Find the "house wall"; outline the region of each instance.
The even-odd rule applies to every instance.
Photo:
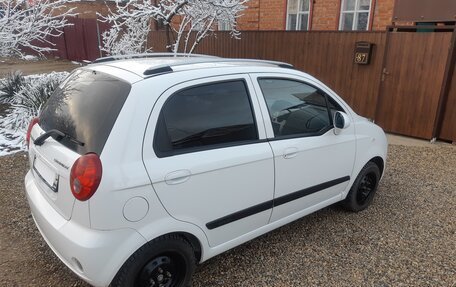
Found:
[[[260,0],[250,0],[247,4],[247,9],[243,12],[241,17],[239,18],[238,19],[238,27],[236,27],[240,30],[259,30],[259,10],[260,6],[259,4]]]
[[[243,12],[243,16],[238,19],[238,30],[284,30],[286,26],[286,18],[287,0],[250,0],[247,4],[247,9]]]
[[[287,0],[252,0],[247,4],[248,8],[243,12],[244,16],[239,18],[238,27],[241,30],[286,30],[286,22]],[[340,9],[341,5],[341,0],[313,0],[311,11],[311,30],[338,30],[339,26]],[[384,30],[387,26],[392,24],[392,17],[395,0],[372,0],[372,8],[371,13],[373,13],[370,24],[373,30]]]
[[[247,4],[247,9],[242,13],[243,15],[238,20],[238,30],[286,30],[286,24],[287,0],[250,0]],[[311,11],[311,30],[338,30],[339,22],[341,0],[313,0]],[[373,16],[371,22],[372,30],[385,30],[386,26],[391,25],[394,5],[394,0],[372,0],[373,10]],[[83,1],[67,4],[68,7],[76,7],[79,14],[78,18],[96,18],[96,11],[104,15],[108,14],[108,7],[104,2],[100,1]],[[109,3],[110,9],[115,9],[115,4]]]
[[[286,20],[286,0],[260,0],[260,30],[285,30]]]
[[[312,30],[338,30],[339,23],[340,4],[341,0],[313,0],[312,23]]]
[[[374,13],[373,24],[372,29],[375,30],[384,30],[386,26],[391,25],[392,23],[393,12],[394,6],[394,0],[376,0],[376,3]]]

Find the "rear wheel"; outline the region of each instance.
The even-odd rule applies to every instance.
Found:
[[[168,235],[156,239],[146,244],[133,254],[124,264],[112,282],[110,286],[159,287],[175,287],[188,286],[195,268],[196,259],[191,244],[183,238],[176,235]]]
[[[345,208],[351,211],[357,212],[365,209],[369,206],[372,201],[374,196],[377,189],[380,178],[380,172],[379,168],[376,164],[372,162],[368,162],[363,168],[358,175],[355,181],[346,198],[342,203]]]

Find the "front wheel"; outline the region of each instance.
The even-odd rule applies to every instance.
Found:
[[[353,184],[346,198],[342,203],[345,208],[351,211],[357,212],[365,209],[369,206],[372,201],[374,196],[377,189],[380,178],[380,172],[379,168],[376,164],[372,162],[368,162],[363,168],[358,175]]]
[[[133,254],[124,264],[115,277],[110,286],[115,287],[119,286],[136,287],[185,287],[189,285],[196,263],[194,252],[191,244],[181,237],[172,235],[168,235],[156,239],[146,244]]]

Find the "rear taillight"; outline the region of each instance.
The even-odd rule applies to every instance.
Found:
[[[85,201],[92,197],[96,191],[100,183],[102,175],[102,165],[100,159],[98,155],[94,153],[89,153],[80,157],[73,165],[71,171],[70,178],[70,182],[71,190],[75,198],[81,201]]]
[[[32,131],[34,125],[38,123],[39,123],[39,119],[40,118],[36,117],[32,119],[28,127],[27,133],[26,136],[26,143],[28,147],[29,145],[31,135],[31,131]]]

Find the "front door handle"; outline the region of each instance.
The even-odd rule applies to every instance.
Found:
[[[285,159],[289,159],[295,157],[298,153],[298,149],[294,147],[289,147],[291,148],[286,148],[284,152],[283,156]]]
[[[173,185],[183,183],[187,181],[190,177],[191,176],[191,172],[188,170],[179,170],[167,174],[165,177],[165,182],[169,185]]]

